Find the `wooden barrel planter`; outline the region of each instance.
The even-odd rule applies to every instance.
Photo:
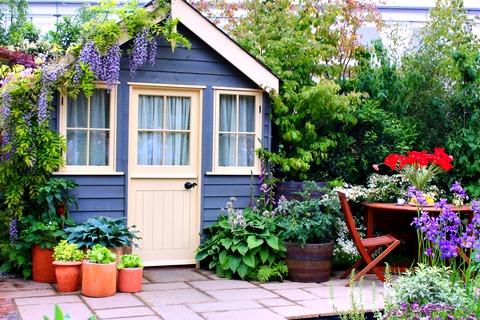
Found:
[[[295,199],[298,200],[302,200],[302,197],[298,193],[303,191],[303,187],[305,182],[293,182],[287,181],[289,182],[276,182],[276,196],[277,200],[283,195],[287,200],[291,200]],[[312,198],[316,198],[320,197],[325,194],[325,190],[314,190],[310,193]],[[328,187],[328,182],[316,182],[318,188]]]
[[[330,278],[333,256],[334,242],[315,244],[306,244],[303,250],[300,244],[286,242],[286,263],[289,269],[289,275],[291,280],[297,282],[327,282]]]

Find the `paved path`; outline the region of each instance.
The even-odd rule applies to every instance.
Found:
[[[219,279],[213,272],[187,267],[160,267],[156,268],[145,268],[142,292],[133,294],[125,293],[118,293],[111,297],[101,298],[89,298],[81,295],[80,291],[72,293],[58,293],[55,284],[39,283],[18,279],[0,279],[0,319],[43,320],[44,314],[53,320],[54,305],[58,304],[64,312],[69,314],[72,320],[86,319],[95,312],[97,319],[133,319],[138,320],[161,319],[205,319],[209,320],[258,319],[266,320],[287,319],[303,319],[323,317],[337,314],[332,304],[340,311],[350,309],[351,294],[357,295],[357,300],[361,298],[365,310],[369,312],[374,304],[383,307],[383,284],[372,275],[367,275],[361,288],[350,289],[344,286],[346,281],[333,277],[330,282],[320,283],[301,283],[286,281],[282,282],[256,283],[244,281]],[[334,300],[329,299],[331,289],[334,293]],[[374,295],[376,302],[371,300]]]

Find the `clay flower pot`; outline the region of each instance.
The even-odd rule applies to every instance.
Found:
[[[81,270],[82,262],[80,261],[62,262],[64,261],[54,261],[53,264],[55,267],[55,271],[58,287],[59,292],[75,292],[78,288]]]
[[[116,262],[108,263],[106,264],[92,263],[85,259],[82,266],[82,294],[89,297],[106,297],[114,295],[116,292],[116,279],[117,275]]]
[[[54,260],[52,256],[54,252],[54,250],[40,248],[40,245],[34,245],[32,248],[32,270],[33,280],[37,282],[54,283],[56,282],[55,269],[52,263]]]
[[[130,293],[139,292],[142,290],[142,286],[143,268],[125,268],[118,270],[118,291]]]

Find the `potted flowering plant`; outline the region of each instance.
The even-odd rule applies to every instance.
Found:
[[[336,207],[331,205],[325,206],[322,203],[322,198],[316,198],[311,196],[311,190],[317,189],[315,182],[304,184],[304,190],[301,192],[302,200],[295,199],[287,201],[283,198],[280,199],[278,206],[279,216],[277,222],[280,229],[280,236],[285,242],[287,257],[286,262],[289,269],[290,278],[294,281],[303,282],[321,282],[328,281],[330,277],[330,270],[332,265],[334,244],[333,240],[335,236],[335,225],[337,214],[331,210]]]
[[[114,295],[116,292],[116,276],[117,278],[116,267],[117,255],[113,253],[106,247],[99,244],[96,244],[92,249],[88,249],[86,256],[87,260],[83,260],[82,281],[82,294],[89,297],[105,297]]]
[[[436,175],[444,171],[448,171],[453,168],[451,163],[454,158],[450,155],[446,154],[443,148],[435,148],[433,154],[429,153],[426,151],[409,151],[406,155],[390,154],[385,158],[384,163],[392,169],[397,171],[405,176],[416,189],[420,191],[425,191],[425,188],[429,181]],[[378,165],[373,167],[378,170]]]

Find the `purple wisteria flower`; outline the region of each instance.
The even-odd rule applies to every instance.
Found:
[[[10,242],[12,242],[12,243],[17,241],[19,236],[18,227],[18,219],[15,215],[15,217],[11,217],[9,223],[9,230]]]
[[[132,77],[134,76],[139,67],[145,64],[148,58],[151,65],[154,65],[156,58],[157,43],[155,38],[146,27],[141,32],[135,35],[133,43],[133,46],[129,60],[130,64],[130,73]]]

